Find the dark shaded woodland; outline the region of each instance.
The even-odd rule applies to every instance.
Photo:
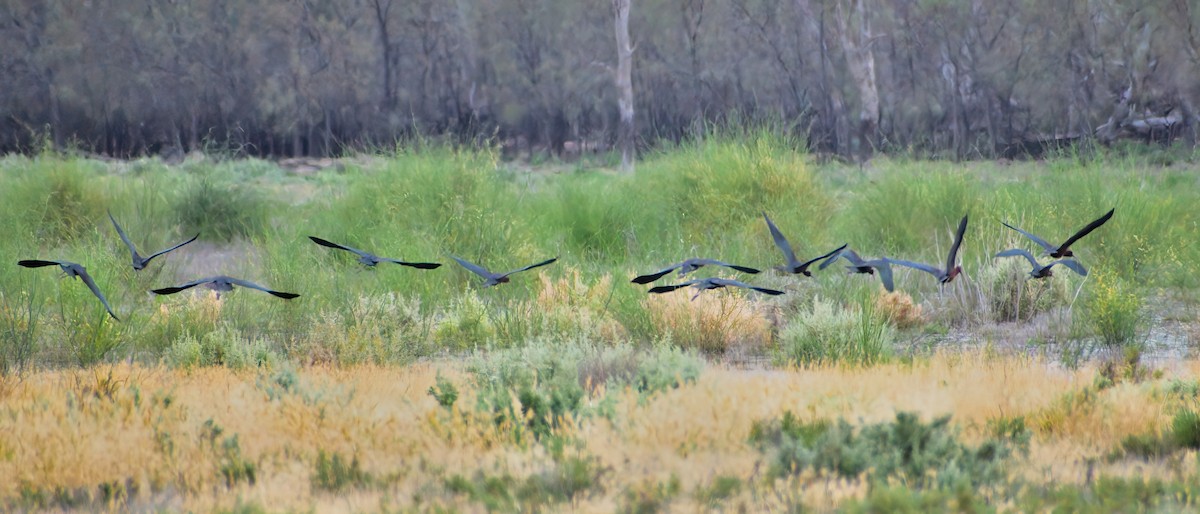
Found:
[[[36,149],[43,140],[109,156],[185,152],[200,148],[233,148],[255,155],[327,155],[422,134],[553,153],[612,148],[618,133],[618,92],[611,75],[618,58],[610,1],[563,0],[0,0],[0,151]],[[633,3],[629,17],[637,140],[642,147],[685,138],[710,124],[769,122],[803,134],[814,150],[850,156],[898,150],[954,159],[1035,153],[1055,144],[1088,138],[1105,143],[1124,137],[1195,144],[1200,100],[1200,6],[1186,0],[659,0]]]

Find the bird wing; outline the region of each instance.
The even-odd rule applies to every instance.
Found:
[[[110,212],[107,213],[116,230],[119,236],[124,243],[129,249],[132,255],[137,256],[137,252],[135,247],[121,227]]]
[[[894,284],[892,270],[889,263],[894,262],[889,259],[878,259],[876,260],[862,262],[862,265],[870,266],[876,269],[883,285],[888,292],[894,291]]]
[[[1002,222],[1005,226],[1020,233],[1044,248],[1047,251],[1051,252],[1057,250],[1058,248],[1035,235],[1006,223]]]
[[[1063,244],[1059,247],[1060,251],[1065,251],[1076,241],[1107,222],[1113,215],[1115,211],[1115,207],[1101,217],[1093,221],[1066,240]]]
[[[1045,267],[1049,268],[1057,264],[1061,264],[1067,267],[1082,276],[1088,276],[1088,270],[1081,264],[1079,262],[1072,259],[1062,259],[1050,263]]]
[[[150,290],[156,294],[163,295],[173,294],[203,284],[215,281],[219,277],[209,277],[182,284],[180,285]]]
[[[888,258],[886,261],[891,264],[895,264],[923,271],[938,277],[942,276],[946,272],[931,265],[905,260]]]
[[[696,284],[704,281],[706,279],[696,279],[676,284],[657,286],[650,289],[648,293],[653,293],[657,294],[670,292]]]
[[[677,263],[659,271],[638,276],[631,280],[632,283],[645,284],[653,282],[684,265],[684,263]]]
[[[749,289],[773,296],[784,294],[784,292],[782,291],[754,286],[740,281],[714,277],[714,278],[707,279],[714,284],[717,284],[722,286],[737,287]]]
[[[995,257],[1024,256],[1035,269],[1040,268],[1041,266],[1033,255],[1026,250],[1017,248],[1005,250],[996,254]]]
[[[166,249],[159,251],[148,256],[143,259],[143,264],[148,263],[152,259],[163,254],[170,252],[190,243],[194,241],[198,238],[199,233],[188,240]]]
[[[713,265],[725,267],[749,274],[757,274],[761,272],[759,269],[753,268],[728,263],[712,259],[690,259],[684,263],[690,263],[697,267],[705,265]]]
[[[413,262],[408,262],[395,259],[380,257],[381,260],[401,265],[422,269],[435,269],[441,266],[443,264],[439,263]]]
[[[366,257],[371,255],[361,250],[332,242],[313,236],[308,236],[313,242],[319,245],[331,248],[339,249],[357,254]]]
[[[547,265],[557,261],[557,257],[555,257],[533,264],[514,270],[501,274],[500,277],[505,277],[517,273],[529,270],[535,268]]]
[[[229,277],[225,277],[225,280],[232,284],[248,288],[259,290],[281,298],[288,299],[299,297],[299,294],[276,291],[265,287],[255,283],[240,279]]]
[[[843,244],[842,246],[828,253],[800,264],[799,268],[806,268],[816,262],[825,259],[836,260],[836,256],[848,246],[848,244]],[[819,268],[823,269],[826,265],[823,265]]]
[[[821,264],[818,268],[822,270],[837,261],[838,258],[843,258],[849,262],[854,263],[862,262],[860,257],[851,249],[845,247],[845,244],[842,250],[834,253],[823,262]]]
[[[81,279],[93,293],[101,302],[111,317],[119,322],[120,320],[113,312],[108,302],[92,278],[81,265],[78,274]]]
[[[18,265],[29,268],[35,268],[49,266],[61,266],[62,262],[58,261],[36,260],[19,260],[17,263]]]
[[[955,239],[949,251],[944,271],[949,274],[956,266],[957,256],[959,250],[968,224],[968,216],[964,215],[960,222],[956,232]]]
[[[496,275],[484,268],[464,260],[456,256],[451,255],[452,258],[465,268],[478,275],[486,279],[491,279],[496,277]]]
[[[773,239],[776,245],[783,253],[789,267],[793,267],[797,265],[798,261],[790,244],[786,238],[768,216],[764,211],[763,214],[764,218],[767,224]]]

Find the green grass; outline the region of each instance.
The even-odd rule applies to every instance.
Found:
[[[599,344],[650,344],[666,334],[648,308],[644,288],[628,284],[628,277],[689,257],[711,257],[766,269],[781,262],[760,215],[765,211],[780,225],[801,257],[817,255],[846,242],[863,254],[942,263],[957,218],[971,214],[962,256],[967,276],[943,292],[925,273],[897,269],[896,282],[939,323],[958,325],[979,319],[1028,323],[1036,314],[1069,308],[1087,322],[1077,336],[1107,342],[1135,340],[1144,333],[1145,301],[1168,289],[1196,289],[1200,256],[1200,188],[1191,174],[1127,153],[1089,160],[1067,157],[1036,164],[954,163],[878,158],[865,168],[811,164],[797,142],[771,133],[748,131],[737,135],[715,136],[645,155],[634,177],[581,166],[559,174],[510,170],[493,151],[430,145],[350,161],[344,170],[304,178],[288,176],[271,163],[257,160],[196,161],[171,169],[152,159],[112,165],[52,153],[0,159],[0,219],[9,230],[0,245],[0,261],[39,258],[74,260],[88,267],[124,322],[107,322],[90,292],[78,281],[56,280],[53,272],[0,265],[0,347],[9,348],[2,367],[73,365],[127,358],[198,365],[257,360],[219,357],[220,340],[262,346],[264,353],[302,362],[394,363],[482,348],[518,347],[533,341],[583,336]],[[832,269],[801,280],[768,273],[738,278],[791,293],[775,299],[749,298],[757,313],[770,321],[776,351],[790,362],[877,362],[894,352],[890,326],[860,323],[852,341],[822,342],[808,331],[817,321],[806,299],[818,294],[832,303],[831,316],[850,315],[870,303],[878,282]],[[1057,241],[1114,206],[1115,218],[1074,247],[1094,277],[1056,276],[1053,282],[1032,284],[998,267],[991,256],[1002,249],[1033,244],[999,224],[1003,220]],[[247,290],[226,295],[217,309],[188,295],[154,297],[145,290],[194,278],[193,269],[239,276],[304,296],[288,303]],[[136,274],[104,213],[110,209],[143,250],[152,251],[200,232],[202,241],[160,259]],[[503,271],[557,255],[559,262],[495,288],[481,288],[477,278],[448,259],[451,254]],[[366,271],[347,253],[315,246],[309,234],[395,258],[446,263],[439,270],[423,271],[387,264]],[[231,255],[210,261],[198,252],[227,249]],[[1099,284],[1120,284],[1120,296],[1110,296]]]

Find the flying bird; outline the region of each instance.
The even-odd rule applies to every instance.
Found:
[[[513,274],[525,271],[550,264],[556,261],[557,257],[504,273],[494,273],[478,265],[469,262],[456,256],[451,255],[452,258],[465,268],[485,279],[485,287],[489,287],[510,281],[509,276]]]
[[[381,262],[388,262],[420,269],[435,269],[441,266],[441,263],[407,262],[379,256],[351,247],[335,243],[313,236],[308,236],[313,242],[319,245],[351,252],[359,256],[358,261],[368,267],[372,267]]]
[[[113,312],[105,297],[99,289],[92,278],[87,272],[84,266],[76,263],[65,261],[33,260],[20,260],[17,264],[24,267],[31,268],[35,268],[56,265],[60,267],[67,277],[76,277],[82,280],[93,293],[101,302],[111,317],[115,320],[121,321]]]
[[[678,289],[690,286],[695,288],[699,291],[692,298],[693,302],[702,291],[716,289],[727,287],[737,287],[749,289],[762,293],[774,296],[785,294],[782,291],[754,286],[739,281],[713,277],[709,278],[696,279],[681,283],[654,287],[649,290],[649,293],[654,293],[659,294],[674,291]]]
[[[1033,267],[1029,274],[1031,278],[1039,279],[1053,276],[1053,272],[1051,268],[1057,264],[1061,264],[1074,271],[1081,276],[1087,276],[1089,271],[1079,263],[1072,259],[1064,259],[1053,261],[1043,266],[1036,259],[1028,250],[1014,248],[1002,251],[996,254],[995,257],[1022,256],[1026,258]]]
[[[701,259],[693,258],[672,265],[659,271],[648,274],[638,276],[631,280],[632,283],[645,284],[656,281],[672,271],[679,269],[678,275],[681,277],[706,265],[722,266],[746,273],[753,274],[759,274],[760,270],[753,268],[731,264],[711,259]]]
[[[876,275],[876,271],[885,289],[889,292],[894,291],[894,284],[890,264],[890,259],[884,258],[869,260],[864,260],[855,252],[851,249],[847,248],[825,260],[818,268],[823,269],[829,266],[840,257],[851,263],[847,268],[852,273]]]
[[[1073,243],[1085,236],[1108,221],[1114,215],[1115,207],[1099,218],[1093,221],[1066,240],[1065,242],[1058,246],[1053,245],[1041,238],[1024,230],[1002,222],[1005,226],[1018,232],[1030,239],[1045,249],[1044,255],[1048,255],[1055,258],[1068,257],[1073,257],[1074,255],[1070,248]]]
[[[954,280],[954,278],[962,272],[962,267],[957,264],[957,256],[968,223],[968,219],[965,214],[959,224],[953,243],[950,248],[946,261],[945,268],[939,268],[927,264],[898,259],[887,259],[890,263],[900,265],[927,272],[931,274],[938,279],[941,284],[945,284]]]
[[[219,298],[221,292],[233,291],[233,285],[259,290],[284,299],[292,299],[300,296],[299,294],[276,291],[248,281],[226,276],[214,276],[193,281],[178,286],[155,289],[151,291],[160,295],[165,295],[172,294],[201,285],[207,285],[207,287],[216,291]]]
[[[132,266],[135,271],[139,271],[145,268],[151,260],[160,255],[170,252],[194,241],[198,238],[199,234],[184,242],[164,250],[152,254],[147,257],[141,257],[137,251],[134,245],[109,211],[108,215],[121,239],[130,250],[132,257]]]
[[[811,273],[808,269],[811,265],[817,262],[830,257],[845,249],[848,245],[844,244],[840,247],[826,254],[804,262],[800,262],[797,258],[790,244],[787,239],[767,215],[765,212],[762,212],[775,243],[783,254],[787,264],[774,268],[785,273],[796,274],[802,274],[811,278]]]

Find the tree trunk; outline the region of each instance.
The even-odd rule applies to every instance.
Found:
[[[847,0],[848,7],[844,7],[842,1],[837,4],[837,19],[839,36],[844,49],[848,69],[859,94],[858,139],[860,157],[864,160],[869,157],[874,148],[879,119],[880,103],[871,38],[870,22],[865,4],[866,0]]]
[[[620,123],[618,130],[618,146],[621,152],[621,172],[626,173],[634,173],[635,146],[634,101],[632,82],[632,64],[633,46],[631,42],[628,27],[631,0],[612,0],[614,15],[614,28],[617,46],[618,59],[614,78],[619,96],[618,100]]]
[[[392,69],[393,64],[392,49],[388,27],[388,15],[392,4],[392,0],[383,1],[379,0],[374,0],[373,5],[378,25],[382,53],[380,61],[382,65],[380,71],[383,81],[383,107],[389,111],[395,104],[395,96],[392,81],[393,76]]]

